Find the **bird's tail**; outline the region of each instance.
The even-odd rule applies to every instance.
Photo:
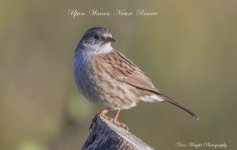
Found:
[[[196,118],[198,121],[199,119],[198,115],[197,115],[193,112],[188,109],[174,100],[163,94],[158,93],[156,94],[159,94],[159,98],[160,96],[163,100],[164,98],[164,101],[166,101],[180,108],[191,115],[192,116]]]

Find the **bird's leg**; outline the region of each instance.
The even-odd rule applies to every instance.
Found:
[[[107,119],[108,119],[110,118],[105,115],[111,110],[107,108],[103,110],[95,115],[93,119],[89,128],[89,132],[93,127],[93,126],[98,116],[101,116]]]
[[[118,110],[115,115],[113,119],[112,118],[112,122],[120,127],[125,128],[123,129],[129,130],[127,125],[118,121],[119,113],[120,115],[120,110]]]
[[[120,112],[120,110],[118,110],[115,115],[114,118],[115,123],[117,121],[118,123],[118,119]]]
[[[101,116],[105,118],[109,118],[105,115],[111,110],[107,108],[103,110],[99,113],[95,115],[97,116],[94,117]]]
[[[111,110],[107,108],[103,110],[99,113],[97,114],[96,114],[92,121],[92,122],[89,129],[90,131],[93,127],[94,123],[95,123],[98,116],[101,116],[105,118],[116,125],[123,128],[127,130],[129,130],[127,126],[127,125],[124,124],[118,121],[119,113],[120,115],[120,110],[117,111],[114,117],[115,118],[111,118],[105,115]]]

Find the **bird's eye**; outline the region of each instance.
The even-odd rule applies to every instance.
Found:
[[[95,39],[99,39],[99,37],[96,33],[94,36]]]

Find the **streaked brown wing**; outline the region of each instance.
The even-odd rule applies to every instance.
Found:
[[[155,88],[155,87],[150,79],[145,75],[143,71],[142,71],[131,61],[127,58],[123,54],[116,50],[114,50],[110,53],[108,53],[103,56],[103,60],[105,60],[107,64],[108,62],[110,68],[108,69],[109,71],[116,80],[129,84],[138,88],[159,93],[159,90]]]
[[[115,50],[114,50],[110,53],[104,54],[102,55],[103,59],[102,59],[106,65],[104,66],[109,67],[105,70],[117,80],[121,82],[123,82],[143,90],[149,91],[158,95],[163,99],[168,102],[182,109],[187,112],[191,115],[198,119],[198,116],[194,113],[179,103],[160,92],[158,89],[156,89],[151,80],[145,75],[143,71],[142,71],[131,61],[125,56],[119,52]]]

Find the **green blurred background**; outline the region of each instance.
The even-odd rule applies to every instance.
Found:
[[[129,127],[131,132],[153,147],[166,150],[185,149],[176,146],[175,142],[208,142],[216,144],[226,143],[230,150],[236,149],[237,129],[236,109],[237,101],[237,0],[182,0],[160,1],[152,0],[148,1],[140,0],[119,1],[103,0],[98,1],[86,0],[82,1],[76,0],[41,1],[31,0],[12,1],[0,0],[0,7],[0,130],[0,150],[79,150],[89,134],[88,128],[93,117],[101,109],[83,99],[76,90],[72,73],[72,62],[73,52],[82,34],[89,28],[95,26],[103,26],[110,30],[117,41],[113,44],[114,48],[118,49],[136,63],[153,81],[164,93],[180,101],[185,105],[200,115],[201,120],[197,121],[182,111],[168,104],[155,104],[143,103],[132,109],[123,111],[120,116],[120,121],[126,123]],[[153,12],[159,12],[158,16],[149,17],[135,16],[131,17],[113,16],[105,17],[85,16],[73,17],[67,14],[69,9],[75,9],[87,12],[87,10],[101,8],[106,11],[112,11],[117,8],[132,11],[139,9],[146,9]]]

